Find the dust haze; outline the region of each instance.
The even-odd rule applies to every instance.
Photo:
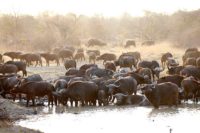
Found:
[[[145,41],[152,40],[158,45],[152,50],[156,50],[160,48],[167,47],[185,48],[192,47],[198,47],[200,40],[199,36],[200,30],[200,25],[198,17],[200,10],[193,11],[178,11],[171,15],[168,15],[160,13],[156,13],[148,11],[145,11],[145,15],[140,17],[134,17],[127,13],[125,13],[118,17],[105,17],[101,15],[88,16],[82,15],[77,15],[73,13],[69,13],[65,15],[53,15],[49,12],[45,12],[37,16],[25,15],[19,14],[16,12],[8,14],[0,14],[0,45],[1,53],[8,51],[26,51],[36,52],[41,51],[50,52],[56,47],[63,47],[69,45],[76,47],[87,47],[88,40],[92,38],[99,39],[107,43],[107,48],[102,48],[112,51],[116,51],[119,47],[119,52],[123,52],[131,49],[124,49],[120,48],[124,46],[126,41],[129,39],[135,40],[136,44],[136,48],[132,48],[131,51],[135,50],[140,49],[141,43]],[[163,41],[165,45],[163,47]],[[167,45],[168,42],[171,45]]]

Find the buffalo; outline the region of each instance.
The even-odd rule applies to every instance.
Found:
[[[104,65],[105,69],[110,69],[108,70],[116,71],[116,67],[114,63],[112,62],[106,62]]]
[[[136,65],[140,60],[141,62],[141,56],[140,52],[136,51],[134,52],[129,52],[121,54],[125,56],[125,55],[129,56],[133,56],[136,60]]]
[[[130,76],[126,76],[128,77],[121,78],[115,81],[114,84],[110,84],[106,86],[109,88],[109,94],[113,95],[117,93],[121,93],[129,95],[132,95],[133,92],[136,96],[137,90],[137,81],[133,78]]]
[[[74,57],[74,58],[76,61],[81,60],[79,61],[85,60],[85,57],[84,52],[77,52]]]
[[[124,47],[125,48],[130,48],[128,47],[132,46],[136,47],[136,44],[134,40],[129,40],[127,41],[126,42],[126,43]]]
[[[73,105],[73,101],[75,101],[75,105],[77,108],[78,104],[78,101],[81,101],[83,107],[85,104],[92,103],[94,105],[96,105],[96,101],[98,98],[98,87],[95,83],[86,81],[76,81],[78,82],[74,82],[67,87],[67,89],[65,89],[61,92],[54,92],[54,96],[58,97],[58,98],[62,104],[66,104],[69,97],[71,103],[71,107]]]
[[[173,67],[169,67],[167,73],[171,75],[177,74],[178,76],[180,73],[180,71],[185,67],[183,66],[177,66]]]
[[[192,76],[196,79],[200,79],[200,68],[198,68],[195,66],[189,66],[191,65],[185,67],[180,71],[180,75],[187,77]]]
[[[134,72],[137,73],[142,76],[145,77],[146,75],[146,79],[147,78],[151,81],[152,80],[151,76],[152,78],[152,73],[151,69],[147,68],[143,68],[141,67],[139,68]]]
[[[142,42],[141,46],[151,46],[155,44],[155,42],[153,41],[145,41],[143,42]]]
[[[13,61],[15,59],[21,59],[19,58],[22,53],[20,52],[6,52],[2,55],[10,57],[12,60]]]
[[[106,43],[101,41],[102,40],[94,39],[90,39],[88,42],[88,47],[98,46],[103,47],[101,46],[106,46],[107,44]]]
[[[98,61],[99,60],[103,60],[103,64],[107,61],[112,61],[116,60],[116,55],[114,54],[109,53],[105,53],[95,59]]]
[[[43,57],[46,61],[46,66],[49,66],[49,61],[55,61],[57,64],[57,66],[60,65],[59,60],[59,58],[57,54],[43,53],[39,55],[41,55],[41,57]]]
[[[16,65],[16,66],[18,70],[18,71],[22,71],[23,75],[23,76],[27,76],[26,65],[24,62],[20,61],[8,61],[4,64],[11,64]]]
[[[42,97],[46,95],[48,96],[48,105],[52,104],[53,107],[53,97],[52,92],[56,90],[55,89],[53,85],[47,82],[43,81],[40,82],[28,82],[24,84],[20,85],[16,85],[11,91],[11,93],[19,93],[26,94],[27,100],[26,106],[29,106],[29,100],[32,100],[33,106],[35,106],[35,98],[36,96],[41,97]]]
[[[161,58],[161,62],[163,69],[165,67],[167,59],[170,58],[172,58],[174,56],[169,52],[165,53],[164,53]]]
[[[77,66],[76,61],[71,59],[67,59],[66,61],[65,59],[64,65],[66,70],[70,68],[76,68]]]
[[[150,104],[146,97],[141,95],[127,95],[120,93],[115,94],[114,96],[116,99],[116,105],[134,105],[145,106],[149,106]]]
[[[162,77],[161,78],[157,80],[158,85],[159,83],[170,82],[175,84],[179,87],[181,87],[181,83],[184,78],[183,76],[177,75],[171,75]]]
[[[88,78],[92,78],[90,77],[94,76],[107,78],[111,78],[113,74],[113,71],[107,69],[103,69],[95,67],[90,67],[92,68],[87,69],[85,74]]]
[[[164,82],[166,83],[162,83],[154,85],[155,84],[146,85],[146,86],[141,88],[142,93],[145,94],[145,95],[147,98],[155,108],[159,108],[160,105],[166,105],[170,106],[174,105],[177,106],[179,101],[179,95],[178,86],[176,84],[169,82]]]
[[[10,64],[0,64],[0,74],[1,72],[4,76],[6,73],[15,73],[15,75],[18,71],[18,67],[16,65]]]
[[[64,59],[68,58],[69,59],[73,59],[73,51],[72,51],[68,49],[62,49],[64,50],[60,50],[58,54],[58,57],[62,59],[63,62],[64,60]]]
[[[137,68],[137,59],[136,61],[135,57],[128,55],[123,55],[123,54],[117,59],[119,60],[115,61],[115,65],[118,66],[120,66],[120,68],[123,67],[130,67],[128,68],[132,69],[134,68],[132,67]]]
[[[151,69],[152,73],[153,81],[155,79],[155,75],[159,80],[160,71],[161,72],[164,70],[162,69],[161,69],[158,62],[154,60],[152,61],[143,61],[139,62],[138,67],[147,68]]]
[[[187,99],[191,96],[195,102],[195,98],[197,103],[197,100],[198,102],[197,97],[198,93],[199,95],[200,89],[200,82],[198,82],[193,78],[195,77],[188,77],[184,79],[181,84],[184,90],[184,94],[185,100],[189,100]]]

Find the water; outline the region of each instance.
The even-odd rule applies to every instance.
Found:
[[[23,120],[16,123],[18,125],[34,129],[37,129],[46,133],[56,133],[54,132],[64,133],[69,132],[78,133],[82,132],[93,133],[123,132],[123,133],[127,132],[144,133],[148,132],[153,133],[170,133],[170,129],[172,133],[182,133],[199,132],[200,116],[200,104],[185,103],[176,108],[174,107],[170,108],[166,107],[162,107],[159,109],[155,109],[152,107],[146,107],[124,106],[121,107],[112,105],[104,107],[65,107],[61,106],[55,107],[39,107],[35,108],[41,113],[37,114],[39,115],[29,116],[27,120]]]

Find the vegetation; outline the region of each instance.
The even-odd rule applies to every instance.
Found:
[[[179,11],[171,15],[161,14],[146,11],[144,16],[140,17],[133,17],[126,13],[119,18],[113,17],[107,18],[100,15],[97,15],[90,17],[82,15],[77,16],[77,15],[71,13],[66,15],[52,15],[47,12],[37,16],[24,15],[20,15],[16,13],[10,14],[0,14],[0,43],[1,47],[5,46],[5,47],[9,46],[9,48],[27,50],[33,49],[33,48],[37,50],[40,49],[50,50],[52,47],[65,45],[67,44],[80,45],[80,43],[85,44],[89,38],[96,38],[104,40],[106,42],[119,45],[124,43],[125,39],[133,39],[139,42],[146,40],[154,40],[157,42],[164,41],[168,41],[172,42],[178,46],[184,46],[182,47],[192,46],[194,47],[199,45],[200,40],[199,36],[200,32],[200,10],[190,11],[191,12],[183,11]]]

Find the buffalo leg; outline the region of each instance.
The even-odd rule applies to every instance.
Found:
[[[78,107],[78,101],[75,101],[75,107]]]
[[[32,97],[32,103],[34,107],[35,105],[35,99],[36,98]]]
[[[27,96],[27,101],[26,106],[28,107],[29,102],[30,98],[31,97]]]

